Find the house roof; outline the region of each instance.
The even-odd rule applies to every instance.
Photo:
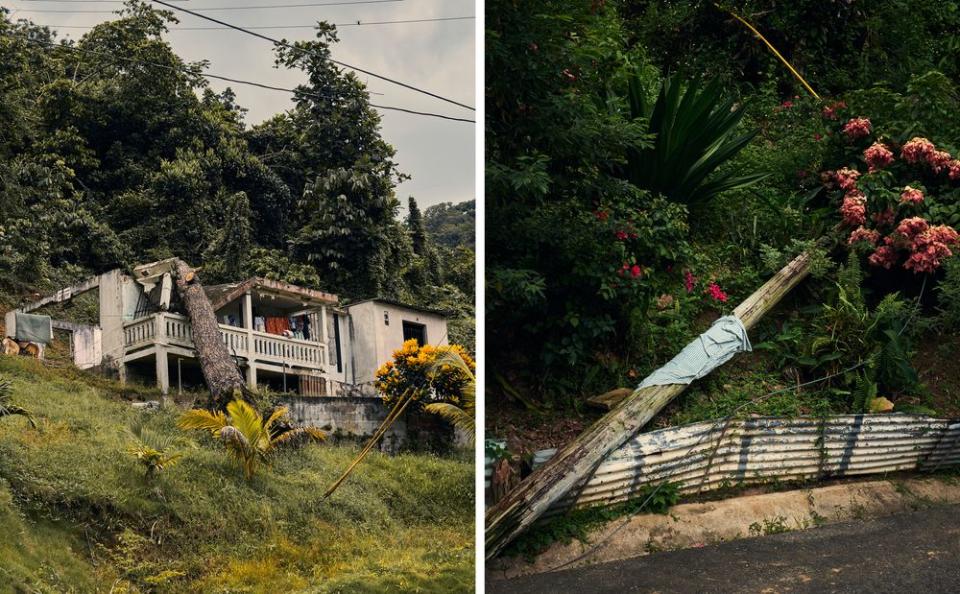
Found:
[[[257,289],[291,297],[309,303],[319,305],[335,305],[339,301],[336,295],[283,282],[259,277],[253,277],[241,282],[217,285],[205,286],[204,290],[210,301],[215,311],[249,291]]]
[[[377,303],[390,305],[439,316],[446,318],[451,316],[451,311],[426,307],[424,306],[414,305],[386,298],[370,298],[349,303],[344,307],[348,308],[365,303]]]

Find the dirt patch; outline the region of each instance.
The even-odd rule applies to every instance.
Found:
[[[948,335],[934,337],[925,337],[918,346],[913,361],[921,382],[926,385],[930,395],[925,399],[916,399],[916,404],[928,406],[937,412],[939,416],[954,418],[960,417],[960,366],[956,363],[960,354],[960,337]]]
[[[507,450],[514,454],[522,455],[545,449],[562,447],[572,441],[602,415],[601,411],[586,410],[582,412],[570,411],[550,411],[542,413],[507,407],[488,411],[486,423],[486,434],[488,438],[507,439]]]

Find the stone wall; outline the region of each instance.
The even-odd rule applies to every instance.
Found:
[[[378,399],[351,397],[288,397],[283,399],[283,404],[289,407],[289,418],[296,423],[316,427],[327,432],[332,438],[365,440],[374,433],[389,413],[389,408]],[[406,418],[400,418],[388,430],[378,446],[382,451],[394,452],[407,443]]]

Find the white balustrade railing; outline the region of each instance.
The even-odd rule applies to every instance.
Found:
[[[322,368],[325,361],[325,344],[286,337],[219,324],[221,337],[231,355],[266,362]],[[128,348],[139,347],[159,342],[194,349],[191,325],[187,317],[177,314],[160,313],[128,322],[124,326],[124,345]]]
[[[155,340],[156,334],[156,327],[155,320],[152,316],[147,318],[141,318],[125,324],[123,329],[124,335],[124,344],[127,348],[151,343]]]

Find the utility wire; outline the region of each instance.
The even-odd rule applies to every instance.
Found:
[[[337,27],[365,26],[399,24],[469,20],[474,20],[476,16],[459,16],[457,17],[448,17],[386,21],[372,21],[368,22],[360,21],[348,23],[337,23],[333,25]],[[249,26],[244,28],[252,30],[289,29],[314,29],[316,25],[281,25],[279,26]],[[221,26],[210,26],[206,27],[170,27],[169,31],[196,31],[219,30],[230,30],[230,28]],[[44,26],[57,29],[77,29],[86,30],[93,29],[95,25],[84,26],[74,25],[45,24]]]
[[[7,34],[8,36],[21,38],[25,41],[39,44],[52,48],[60,48],[72,51],[105,57],[131,63],[160,68],[175,71],[185,72],[184,69],[168,65],[129,58],[112,54],[79,48],[74,46],[60,44],[13,34]],[[331,95],[325,95],[270,85],[253,81],[239,79],[208,73],[195,73],[208,78],[267,89],[308,96],[323,99],[335,98]],[[476,123],[473,120],[429,112],[424,112],[393,106],[368,103],[374,108],[453,121],[457,121],[469,123]]]
[[[252,10],[261,9],[292,8],[360,5],[402,2],[406,0],[360,0],[356,1],[346,1],[315,3],[268,5],[199,7],[193,9],[199,12],[212,11]],[[115,11],[100,10],[50,9],[19,9],[23,12],[46,13],[86,13],[111,14]],[[21,2],[40,1],[76,3],[80,3],[80,0],[16,0]],[[88,0],[106,3],[125,3],[121,0]],[[169,0],[173,2],[181,2],[189,0]]]
[[[302,53],[313,53],[283,41],[210,17],[169,3],[163,0],[149,0],[153,2],[181,12],[195,16],[259,38],[280,46]],[[415,91],[475,112],[475,108],[468,105],[401,81],[327,57],[330,62],[411,90]]]

